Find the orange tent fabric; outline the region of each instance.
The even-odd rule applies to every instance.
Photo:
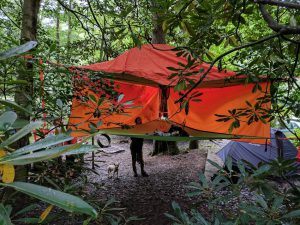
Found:
[[[125,95],[121,103],[134,99],[134,104],[140,108],[126,109],[127,115],[113,115],[108,117],[101,115],[98,119],[87,113],[95,109],[91,101],[83,103],[74,97],[69,125],[79,132],[72,134],[77,137],[84,134],[80,131],[89,129],[89,122],[96,122],[100,120],[105,121],[99,128],[103,130],[125,131],[122,128],[124,124],[133,125],[136,117],[140,116],[143,120],[143,124],[126,130],[127,133],[133,133],[144,134],[153,132],[157,130],[167,131],[172,123],[177,124],[185,123],[185,128],[191,136],[204,135],[204,132],[214,134],[229,134],[228,129],[231,122],[217,122],[218,117],[214,114],[228,114],[228,110],[235,108],[241,108],[246,107],[246,100],[254,105],[257,98],[262,97],[265,93],[258,91],[252,94],[253,84],[244,85],[240,84],[243,79],[231,71],[219,71],[215,66],[196,90],[204,94],[200,98],[202,102],[191,102],[188,116],[183,112],[176,113],[179,107],[175,102],[179,96],[171,87],[169,99],[167,101],[169,117],[167,121],[161,120],[160,115],[161,94],[160,85],[165,85],[174,86],[177,80],[167,79],[173,72],[166,67],[183,68],[177,62],[186,65],[189,61],[184,57],[177,57],[176,52],[171,50],[173,47],[167,45],[157,44],[155,45],[144,45],[140,48],[134,48],[127,51],[111,61],[103,62],[85,66],[77,67],[81,69],[97,71],[103,72],[103,78],[108,74],[116,80],[116,90]],[[250,125],[242,122],[240,128],[233,130],[232,134],[239,135],[249,136],[258,138],[249,141],[256,143],[265,143],[265,138],[270,138],[270,125],[259,122],[255,122]],[[191,76],[196,82],[206,70],[210,66],[202,63],[193,68],[192,71],[197,71],[198,74]],[[267,83],[261,83],[262,88],[267,94],[269,92]],[[265,104],[264,107],[269,108],[271,104]]]
[[[254,84],[250,84],[246,85],[239,85],[221,88],[196,88],[195,91],[198,91],[204,94],[200,98],[202,102],[196,102],[190,101],[189,112],[187,116],[183,109],[180,113],[176,113],[180,107],[179,104],[173,104],[179,97],[178,92],[171,91],[168,101],[168,109],[169,119],[179,124],[183,123],[188,127],[198,130],[220,133],[228,133],[228,129],[232,121],[222,122],[215,121],[220,118],[214,114],[222,114],[228,115],[228,110],[248,107],[245,101],[248,101],[251,105],[255,105],[257,98],[263,97],[265,93],[260,92],[252,93],[252,91]],[[270,134],[270,123],[265,124],[261,122],[255,122],[248,125],[242,122],[240,128],[233,129],[232,134],[241,135],[264,137],[268,138]],[[261,83],[262,90],[268,90],[268,83]],[[268,109],[270,106],[270,102],[264,106]],[[247,121],[246,117],[242,117],[240,120]],[[266,140],[261,140],[262,144]]]
[[[164,44],[146,44],[139,48],[133,48],[125,52],[114,59],[109,61],[89,65],[78,67],[79,68],[95,71],[101,71],[106,73],[113,74],[113,78],[116,80],[120,80],[135,83],[155,86],[164,85],[174,86],[176,83],[176,78],[172,79],[168,79],[169,76],[175,72],[170,70],[166,67],[172,67],[178,69],[184,68],[177,63],[188,65],[188,59],[182,56],[177,58],[176,51],[173,51],[174,47]],[[206,77],[200,87],[212,87],[232,85],[243,81],[242,77],[237,77],[235,73],[231,71],[220,71],[215,66]],[[202,73],[209,69],[209,65],[205,63],[199,63],[196,67],[185,72],[197,72],[197,74],[189,77],[197,81]],[[198,72],[202,70],[202,72]]]
[[[133,102],[135,107],[131,108],[132,104],[125,106],[125,110],[123,114],[119,114],[108,116],[105,114],[105,110],[109,107],[109,102],[104,102],[99,108],[102,114],[99,118],[93,116],[91,113],[93,113],[97,107],[97,104],[91,101],[84,103],[80,100],[74,97],[72,103],[72,108],[70,117],[69,121],[69,125],[74,131],[78,131],[73,134],[73,136],[83,136],[82,130],[89,130],[89,122],[98,123],[100,120],[104,123],[99,127],[102,129],[107,128],[111,128],[120,127],[123,125],[127,125],[131,126],[135,124],[134,121],[136,117],[141,117],[144,123],[158,119],[160,98],[159,97],[159,88],[147,86],[143,85],[131,84],[116,81],[114,84],[118,92],[124,94],[124,98],[119,102],[122,104],[131,101]],[[88,93],[99,97],[99,94],[93,92],[89,90],[83,90],[83,91],[88,91]]]

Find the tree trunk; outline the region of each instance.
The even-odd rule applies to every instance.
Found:
[[[20,42],[22,44],[27,42],[36,40],[37,31],[38,15],[41,0],[24,0],[22,11],[22,22]],[[20,68],[18,72],[18,80],[26,80],[28,83],[19,87],[15,93],[15,102],[21,106],[25,108],[33,105],[33,101],[27,98],[27,96],[33,97],[33,64],[26,58],[24,64]],[[16,180],[26,180],[27,176],[27,171],[26,167],[22,166],[16,168],[17,172],[16,173]],[[29,144],[29,136],[25,136],[25,137],[19,140],[14,147],[20,148]],[[20,111],[17,118],[26,120],[30,122],[30,116],[24,112]]]
[[[60,61],[60,7],[59,3],[57,3],[56,16],[56,45],[57,59],[57,63],[61,62]]]
[[[166,43],[165,38],[165,33],[163,32],[162,23],[162,18],[160,13],[159,12],[155,12],[153,16],[153,22],[154,26],[152,34],[152,44],[164,44]],[[168,142],[162,141],[154,141],[153,148],[152,156],[155,155],[162,153],[165,154],[169,154],[174,155],[179,153],[179,150],[177,145],[176,142],[172,141]],[[162,94],[161,95],[161,101],[162,107],[160,111],[164,112],[163,113],[163,116],[168,117],[167,112],[167,106],[166,87],[162,86],[161,89]],[[152,6],[158,8],[158,6],[155,1],[152,1]]]
[[[198,149],[199,147],[198,140],[191,140],[189,143],[189,149]]]
[[[71,15],[70,12],[65,11],[67,12],[64,13],[68,13],[68,24],[67,37],[67,59],[70,63],[71,62],[70,57],[71,41],[72,25]],[[72,0],[69,0],[69,8],[72,9]]]
[[[152,38],[151,43],[154,44],[164,44],[166,43],[165,38],[165,33],[163,32],[162,23],[161,17],[159,13],[154,13],[153,19],[154,27],[153,31],[152,32]]]

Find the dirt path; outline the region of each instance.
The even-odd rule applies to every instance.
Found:
[[[152,143],[148,141],[144,143],[144,153],[145,169],[150,177],[133,177],[133,173],[131,167],[131,158],[129,148],[129,138],[113,137],[113,150],[119,149],[127,150],[121,153],[111,155],[105,154],[97,155],[96,160],[103,160],[96,169],[100,175],[89,175],[92,182],[97,182],[103,184],[104,189],[96,189],[92,191],[92,198],[100,202],[103,202],[113,197],[120,202],[120,206],[126,208],[126,216],[138,216],[146,219],[135,223],[141,225],[160,225],[171,224],[163,214],[171,210],[171,201],[176,201],[184,208],[189,205],[193,202],[185,195],[187,190],[183,187],[190,182],[197,180],[197,175],[199,171],[203,171],[207,154],[207,150],[210,146],[209,142],[201,142],[201,148],[196,150],[191,150],[185,153],[179,155],[173,156],[162,155],[153,157],[149,156],[149,153],[152,149]],[[107,166],[115,162],[120,162],[119,179],[107,179]],[[187,149],[187,143],[178,143],[181,150]]]

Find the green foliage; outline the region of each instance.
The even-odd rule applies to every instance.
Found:
[[[31,123],[17,118],[13,111],[25,113],[33,119],[43,119],[50,127],[55,118],[65,119],[69,117],[71,101],[74,96],[84,102],[89,100],[95,103],[93,108],[88,112],[91,117],[100,118],[102,114],[110,115],[116,113],[126,114],[126,108],[132,107],[132,101],[122,102],[123,97],[113,89],[113,83],[108,84],[102,81],[104,74],[96,73],[88,73],[90,80],[86,80],[86,70],[74,75],[65,64],[78,65],[108,60],[115,57],[129,48],[150,42],[154,25],[160,24],[166,35],[166,43],[178,46],[188,46],[176,48],[177,55],[187,57],[188,61],[187,65],[179,64],[177,68],[169,68],[173,73],[169,79],[179,79],[174,89],[180,93],[180,109],[189,114],[190,101],[200,102],[202,93],[192,92],[184,96],[195,83],[190,77],[189,69],[199,62],[205,62],[217,66],[220,71],[233,70],[237,72],[237,76],[246,75],[245,83],[254,82],[253,92],[261,92],[260,75],[265,75],[270,84],[272,99],[268,96],[257,100],[256,104],[252,105],[246,102],[241,109],[228,109],[228,113],[216,116],[216,120],[223,122],[230,121],[229,133],[239,127],[241,123],[269,122],[275,117],[283,119],[290,115],[300,117],[298,72],[299,38],[298,33],[286,35],[276,32],[266,23],[259,10],[257,1],[206,0],[202,1],[179,0],[131,1],[72,1],[62,0],[56,1],[44,0],[39,14],[38,35],[38,48],[31,49],[37,43],[28,43],[14,50],[10,47],[19,45],[20,29],[22,22],[22,5],[19,1],[3,0],[0,4],[0,46],[4,49],[12,49],[0,56],[0,110],[2,114],[0,118],[0,131],[4,141],[1,146],[11,153],[4,157],[11,162],[24,164],[38,160],[48,159],[72,152],[83,153],[94,149],[86,146],[73,145],[66,147],[53,146],[69,139],[66,135],[44,141],[44,148],[36,144],[15,151],[10,145],[22,137],[27,136],[38,123]],[[275,21],[283,25],[295,26],[300,23],[299,10],[288,7],[265,5],[266,10]],[[13,101],[15,95],[24,87],[28,87],[29,82],[17,78],[20,71],[28,62],[34,68],[29,71],[22,71],[22,74],[33,78],[34,96],[24,93],[29,104],[20,106]],[[229,183],[232,178],[225,178],[221,175],[211,184],[204,182],[203,177],[201,183],[205,188],[196,191],[213,195],[213,190]],[[265,182],[256,179],[262,176],[270,169],[266,166],[260,169],[255,176],[244,172],[243,178],[257,181],[257,186]],[[75,89],[85,87],[88,83],[95,84],[88,87],[96,93],[102,90],[104,94],[99,97],[89,93],[83,93],[73,96]],[[90,128],[86,133],[95,133],[102,124],[101,120],[97,123],[90,123]],[[191,214],[199,224],[209,224],[194,210]],[[18,56],[29,50],[33,57],[29,60]],[[203,80],[208,71],[200,70],[198,79]],[[272,109],[265,111],[262,105],[271,101]],[[40,69],[44,71],[44,80],[40,80]],[[12,134],[15,128],[21,129],[22,133]],[[98,109],[105,103],[110,103],[106,109]],[[153,20],[153,15],[160,15],[160,21]],[[278,164],[276,169],[271,166],[277,173],[282,173]],[[46,137],[42,132],[38,132],[42,138]],[[272,199],[264,201],[272,205]],[[217,218],[215,224],[219,224],[221,220]],[[279,1],[282,5],[288,1]],[[65,123],[60,127],[65,130]],[[298,214],[291,211],[291,216]],[[240,169],[247,170],[239,164]],[[34,154],[29,154],[30,148]],[[222,186],[217,179],[222,180]],[[266,214],[261,214],[263,219]]]
[[[293,140],[290,141],[297,147],[300,146],[300,140],[294,138]],[[300,129],[295,129],[294,131],[297,136],[300,137]]]
[[[14,183],[6,184],[0,183],[1,186],[7,187],[11,187],[21,192],[46,202],[53,205],[57,206],[67,211],[72,212],[76,212],[89,215],[89,216],[93,217],[97,217],[97,213],[94,208],[93,208],[88,204],[81,199],[72,195],[58,191],[45,187],[33,184],[22,182],[12,182]]]
[[[106,202],[104,206],[99,207],[99,216],[96,221],[97,222],[101,224],[107,222],[112,225],[124,225],[131,224],[131,222],[138,221],[142,221],[143,219],[144,218],[139,218],[135,216],[132,216],[128,218],[126,218],[120,214],[126,209],[124,208],[115,207],[115,205],[119,203],[118,201],[117,201],[113,198],[112,198]]]
[[[2,119],[8,118],[7,122],[3,128],[0,134],[6,134],[7,138],[1,142],[0,147],[2,149],[8,149],[11,153],[7,152],[6,155],[0,157],[0,165],[4,165],[8,164],[13,165],[24,165],[44,160],[48,160],[74,149],[78,152],[82,153],[95,150],[95,146],[81,146],[81,144],[77,144],[68,146],[52,147],[56,145],[72,139],[72,137],[65,135],[51,136],[46,138],[40,142],[38,142],[28,145],[16,150],[7,147],[30,133],[34,129],[38,128],[42,123],[37,121],[27,125],[9,137],[6,133],[13,128],[10,128],[17,118],[14,112],[6,112],[0,116]],[[26,194],[54,205],[71,212],[77,212],[89,215],[89,216],[96,217],[97,215],[96,211],[88,204],[79,198],[65,193],[48,188],[33,184],[21,182],[14,182],[12,183],[0,183],[0,186],[5,187],[12,187],[18,191]],[[1,219],[7,222],[4,223],[10,224],[9,215],[3,214]]]
[[[74,138],[68,135],[69,131],[64,134],[42,136],[43,139],[17,149],[14,148],[16,142],[29,135],[43,124],[41,121],[30,122],[18,119],[16,113],[12,110],[24,112],[36,118],[42,117],[50,122],[54,118],[62,118],[67,116],[68,110],[68,106],[73,95],[64,95],[65,91],[72,93],[73,89],[67,89],[72,82],[66,84],[60,80],[62,85],[60,88],[61,92],[54,92],[58,95],[49,94],[47,98],[43,89],[42,96],[36,99],[50,103],[49,109],[45,108],[40,111],[36,108],[29,106],[25,108],[20,106],[13,101],[6,99],[11,97],[12,92],[8,92],[7,86],[12,84],[15,89],[19,85],[28,84],[17,80],[12,80],[8,75],[1,84],[3,88],[4,99],[0,100],[2,104],[0,119],[0,172],[2,176],[2,181],[0,191],[5,193],[8,188],[12,188],[19,192],[26,194],[32,197],[43,201],[72,213],[85,214],[90,218],[85,221],[85,225],[92,219],[96,219],[98,212],[90,205],[81,199],[68,193],[78,194],[80,189],[77,185],[72,184],[67,180],[74,177],[74,168],[66,171],[66,175],[59,177],[50,170],[42,171],[36,172],[29,176],[30,180],[38,183],[47,184],[59,190],[57,190],[30,183],[14,181],[15,172],[14,165],[26,165],[34,163],[35,166],[44,165],[44,168],[54,169],[48,166],[52,164],[57,165],[53,159],[63,155],[68,156],[73,155],[84,154],[99,149],[94,146],[80,143],[67,145],[61,145],[73,139]],[[90,95],[89,97],[91,101],[96,101],[97,105],[96,109],[104,104],[104,100],[108,102],[105,93],[109,91],[113,92],[112,96],[116,99],[115,104],[111,103],[106,111],[107,115],[114,113],[125,113],[125,109],[132,107],[133,101],[122,102],[124,95],[120,95],[111,88],[110,84],[102,82],[103,95],[96,100],[96,96]],[[13,215],[11,214],[12,208],[10,205],[5,206],[0,204],[1,209],[0,218],[0,224],[27,223],[37,223],[45,219],[37,218],[26,217],[20,218],[20,215],[28,212],[32,208],[31,205]],[[108,202],[106,206],[99,211],[99,219],[104,218],[112,224],[125,224],[139,219],[135,217],[126,218],[115,215],[112,212],[125,210],[111,207],[114,202]],[[12,57],[31,49],[28,44],[16,49],[10,50],[2,56],[11,57],[12,62],[22,62]],[[19,199],[11,198],[13,199],[1,199],[4,203],[8,202],[13,203]],[[67,72],[55,67],[57,75],[62,72]],[[44,117],[46,110],[50,115],[49,119]],[[64,124],[59,124],[64,132],[66,130]],[[42,217],[46,217],[51,210],[49,207],[49,211]],[[27,96],[29,100],[37,96]],[[52,82],[48,87],[52,86],[56,84]],[[93,133],[97,131],[90,130],[89,133]],[[51,222],[51,216],[47,219]],[[61,184],[56,181],[62,180]],[[61,169],[65,166],[59,165]],[[57,180],[52,179],[54,175]],[[78,167],[83,167],[80,163]],[[86,97],[84,94],[80,97]],[[10,78],[8,82],[6,78]],[[92,88],[96,88],[95,84]],[[100,122],[97,126],[101,126]]]
[[[0,204],[0,223],[6,225],[12,225],[10,218],[10,212],[12,210],[8,207],[6,207],[2,204]]]
[[[215,162],[209,161],[219,169],[218,173],[212,179],[212,181],[208,181],[202,173],[199,174],[199,182],[194,182],[186,187],[192,191],[187,194],[191,197],[198,197],[202,207],[204,203],[208,205],[210,216],[203,216],[202,211],[194,209],[187,213],[181,210],[180,206],[174,202],[172,204],[174,214],[166,214],[174,224],[189,225],[201,224],[205,225],[228,224],[228,225],[239,224],[298,224],[300,220],[300,213],[299,209],[300,203],[300,187],[295,184],[294,181],[286,177],[287,174],[296,171],[293,167],[294,160],[281,160],[275,161],[269,164],[263,164],[256,168],[248,163],[246,168],[244,162],[238,162],[235,170],[230,158],[226,163],[226,170],[219,167]],[[242,192],[246,190],[252,196],[251,199],[243,200]],[[283,180],[289,186],[284,188],[279,187]],[[230,202],[232,200],[236,202],[234,206]],[[278,184],[275,178],[280,179]]]

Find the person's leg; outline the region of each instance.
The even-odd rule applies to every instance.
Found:
[[[138,155],[137,159],[140,164],[141,170],[141,172],[142,176],[147,177],[148,177],[148,174],[145,172],[144,167],[143,153],[142,150],[139,150],[137,153],[137,157]]]
[[[137,158],[136,149],[131,149],[132,163],[132,167],[134,174],[135,178],[136,177],[138,176],[136,168],[136,164]]]

